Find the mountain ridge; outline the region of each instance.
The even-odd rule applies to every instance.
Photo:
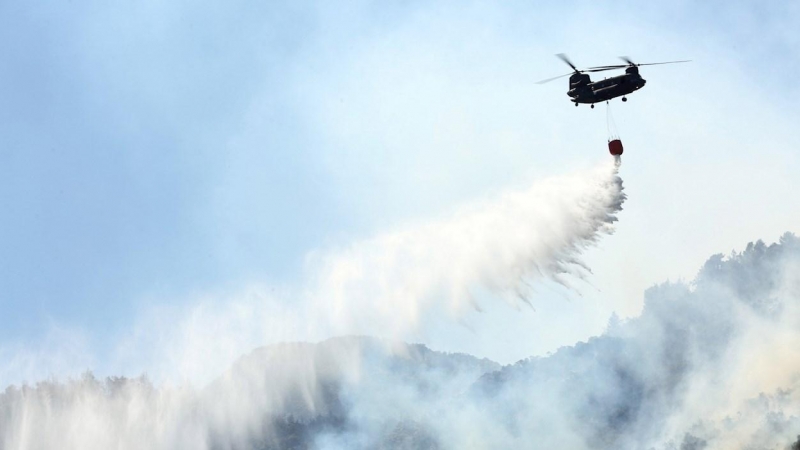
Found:
[[[89,373],[77,380],[39,382],[34,386],[8,387],[0,395],[0,440],[4,448],[14,448],[26,424],[35,423],[41,432],[25,438],[32,448],[47,448],[36,444],[75,428],[73,448],[114,446],[123,448],[292,449],[384,448],[389,449],[502,448],[535,448],[695,450],[719,448],[800,448],[800,341],[800,239],[789,232],[771,246],[758,241],[729,256],[713,255],[707,260],[692,283],[666,282],[646,290],[642,314],[626,321],[610,319],[606,332],[544,356],[527,358],[505,366],[466,354],[440,352],[424,346],[365,336],[342,336],[315,343],[289,342],[260,347],[237,359],[226,372],[202,389],[155,387],[145,378],[112,377],[99,381]]]

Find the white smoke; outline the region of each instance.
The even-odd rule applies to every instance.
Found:
[[[496,364],[462,355],[439,354],[420,347],[360,338],[333,339],[319,344],[282,344],[248,354],[207,388],[198,390],[172,387],[153,388],[144,380],[110,379],[102,383],[89,376],[65,383],[43,382],[34,387],[9,388],[0,397],[0,435],[3,448],[248,448],[255,449],[308,448],[326,449],[355,448],[560,448],[589,449],[647,448],[666,450],[789,448],[800,433],[800,372],[798,346],[800,339],[800,239],[788,234],[771,247],[758,242],[739,255],[711,257],[692,284],[666,283],[646,291],[643,314],[626,322],[610,321],[607,333],[546,357],[532,358],[498,369]]]
[[[480,413],[472,421],[472,432],[490,439],[496,446],[510,448],[642,448],[691,450],[722,449],[788,448],[800,432],[800,399],[796,393],[800,380],[797,344],[800,340],[800,240],[787,232],[778,245],[750,244],[745,252],[724,259],[721,254],[710,258],[692,284],[666,283],[647,290],[643,314],[623,324],[613,320],[605,334],[560,350],[548,358],[535,358],[507,367],[475,384],[477,393],[469,401]],[[460,429],[445,428],[449,443],[456,447],[470,446]]]

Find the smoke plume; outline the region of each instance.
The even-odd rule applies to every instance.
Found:
[[[90,374],[68,382],[44,381],[33,386],[9,387],[0,396],[0,441],[6,449],[73,448],[343,449],[556,448],[593,449],[648,448],[664,450],[776,448],[789,450],[800,447],[800,351],[800,239],[787,232],[777,244],[751,243],[743,252],[709,258],[692,283],[664,283],[647,290],[642,315],[624,322],[613,316],[605,333],[545,357],[530,358],[504,367],[485,359],[433,351],[423,346],[365,337],[334,338],[317,344],[301,343],[271,345],[245,355],[211,384],[201,389],[171,386],[154,387],[146,378],[97,380]]]

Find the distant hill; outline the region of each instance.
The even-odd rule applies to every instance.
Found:
[[[419,344],[398,343],[370,337],[338,337],[318,343],[284,343],[259,348],[235,362],[228,371],[202,390],[174,387],[154,388],[145,378],[96,380],[89,373],[79,380],[41,382],[34,386],[10,387],[0,394],[0,448],[298,449],[451,449],[474,448],[699,450],[704,449],[799,449],[800,441],[800,239],[788,233],[777,244],[752,243],[742,252],[709,257],[692,283],[663,283],[646,291],[642,315],[625,321],[613,315],[604,334],[559,350],[549,356],[531,358],[506,366],[468,355],[437,352]]]
[[[354,419],[354,409],[363,409],[363,414],[381,417],[380,441],[392,448],[437,448],[436,440],[417,419],[431,420],[430,417],[414,417],[422,403],[443,405],[462,394],[482,375],[500,368],[498,363],[464,354],[439,352],[428,349],[425,345],[386,341],[370,337],[349,336],[329,339],[318,344],[302,343],[286,343],[262,347],[239,359],[228,372],[210,385],[202,395],[213,400],[214,407],[249,408],[260,411],[261,417],[251,416],[247,448],[310,448],[319,437],[327,434],[334,440],[339,435],[363,433],[360,422]],[[238,438],[239,433],[231,434],[227,426],[212,432],[213,440],[220,449]]]
[[[800,403],[792,390],[800,387],[800,372],[796,373],[797,386],[753,386],[752,397],[733,400],[727,390],[737,385],[754,351],[750,341],[767,331],[779,331],[781,339],[800,338],[800,329],[791,328],[800,318],[800,240],[788,233],[777,244],[750,243],[742,253],[711,256],[692,283],[664,283],[646,291],[642,315],[624,322],[612,316],[605,334],[561,349],[549,356],[528,359],[503,367],[464,355],[445,355],[420,346],[400,346],[387,354],[386,343],[368,338],[335,339],[304,348],[305,367],[312,360],[324,388],[321,402],[294,403],[286,409],[294,420],[307,423],[284,422],[296,432],[301,429],[316,437],[294,448],[381,448],[590,448],[594,449],[643,448],[698,450],[704,448],[759,448],[788,447],[800,432]],[[276,348],[260,350],[247,358],[233,371],[285,362],[286,355],[296,355],[294,346],[282,351]],[[404,392],[414,398],[410,405],[397,402],[397,392]],[[360,358],[360,371],[345,370]],[[286,392],[302,392],[296,386]],[[365,403],[373,405],[362,412]]]
[[[471,389],[469,402],[488,411],[505,427],[515,432],[510,442],[536,441],[536,448],[643,448],[645,443],[662,442],[661,448],[692,450],[707,448],[784,448],[800,431],[800,396],[790,395],[800,387],[800,363],[790,364],[778,355],[770,355],[771,346],[757,347],[753,344],[764,339],[799,348],[800,335],[800,239],[787,232],[777,244],[750,243],[743,253],[711,256],[692,283],[663,283],[646,291],[642,315],[624,323],[612,316],[605,334],[562,349],[547,357],[528,359],[484,375]],[[745,386],[758,397],[733,405],[730,390],[752,371],[766,371],[769,379],[794,379],[792,386]],[[775,366],[755,367],[758,360],[771,361]],[[581,439],[572,446],[563,443],[573,441],[576,435]],[[749,434],[745,439],[737,433]]]

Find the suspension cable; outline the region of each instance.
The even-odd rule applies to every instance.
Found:
[[[607,101],[607,128],[609,141],[615,139],[619,139],[618,133],[611,109],[610,103]]]

